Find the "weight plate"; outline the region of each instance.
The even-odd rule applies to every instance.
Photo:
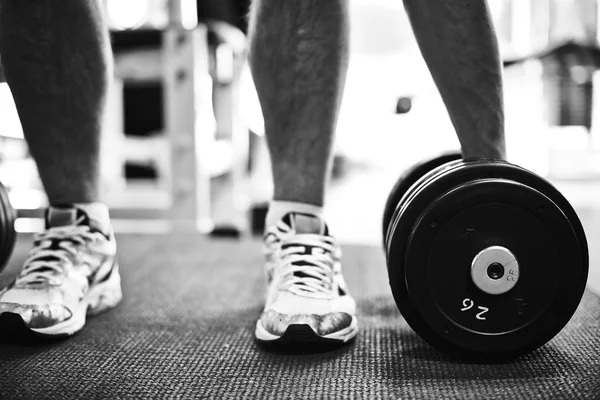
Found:
[[[395,228],[394,224],[398,221],[398,217],[403,213],[409,203],[410,204],[414,197],[422,188],[426,186],[440,174],[440,173],[450,171],[462,165],[462,160],[458,159],[439,166],[418,179],[407,191],[403,197],[401,198],[392,214],[387,230],[386,234],[384,237],[384,248],[389,250],[390,246],[389,242],[390,242],[394,233]]]
[[[14,228],[14,223],[16,219],[16,211],[11,205],[6,187],[0,183],[0,272],[5,268],[10,258],[16,242],[16,232]]]
[[[390,221],[394,212],[400,201],[412,185],[416,183],[421,178],[438,167],[447,163],[461,158],[460,152],[452,152],[443,154],[437,157],[424,160],[411,168],[400,177],[394,186],[389,195],[384,208],[383,217],[383,233],[384,243]]]
[[[392,222],[387,250],[390,281],[395,300],[410,326],[424,339],[439,349],[454,354],[498,358],[511,357],[535,349],[550,340],[564,327],[578,306],[584,291],[588,269],[587,244],[580,221],[569,203],[553,186],[542,178],[517,166],[502,162],[479,161],[461,164],[451,169],[441,170],[425,184],[421,184]],[[471,270],[473,261],[481,251],[492,246],[499,246],[511,250],[519,264],[519,275],[514,287],[502,294],[487,294],[472,281]]]

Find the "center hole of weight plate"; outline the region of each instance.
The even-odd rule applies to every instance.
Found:
[[[484,292],[490,294],[500,294],[505,293],[510,290],[517,282],[519,278],[519,264],[514,254],[507,248],[500,246],[491,246],[479,252],[472,261],[471,270],[471,277],[476,286]]]
[[[490,264],[487,269],[487,274],[491,279],[496,280],[500,279],[504,276],[505,270],[502,264],[495,262],[491,264]]]

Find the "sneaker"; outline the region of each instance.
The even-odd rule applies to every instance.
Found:
[[[316,216],[291,212],[269,229],[264,237],[264,250],[266,258],[266,272],[268,284],[266,306],[260,318],[257,322],[255,334],[257,339],[262,342],[323,344],[346,343],[357,335],[356,303],[349,293],[341,271],[341,250],[334,238],[330,236],[326,224]]]
[[[116,243],[113,233],[103,231],[84,211],[74,208],[50,208],[46,215],[46,231],[35,235],[33,245],[17,278],[7,287],[0,291],[0,331],[22,332],[23,329],[37,336],[57,338],[71,335],[81,330],[85,324],[87,315],[95,315],[116,306],[122,298],[120,279],[116,254]]]

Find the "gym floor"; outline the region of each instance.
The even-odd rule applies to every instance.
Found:
[[[16,338],[0,343],[0,398],[256,398],[285,399],[305,398],[332,399],[360,398],[491,399],[526,398],[597,399],[600,391],[600,298],[590,292],[586,293],[578,310],[565,329],[547,345],[530,354],[507,363],[470,363],[445,357],[418,338],[401,317],[390,294],[383,255],[379,247],[354,244],[344,245],[346,278],[357,300],[361,329],[356,341],[338,349],[281,349],[258,346],[253,339],[253,329],[263,303],[264,280],[260,242],[252,240],[212,240],[193,234],[122,234],[117,236],[121,248],[120,259],[125,299],[117,309],[89,320],[85,329],[74,337],[60,342],[31,345]],[[9,269],[0,279],[0,287],[6,283],[24,259],[31,236],[22,235]]]

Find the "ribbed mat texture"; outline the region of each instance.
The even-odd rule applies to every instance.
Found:
[[[123,235],[118,237],[125,299],[117,309],[89,320],[83,332],[67,340],[50,344],[29,345],[0,343],[0,399],[41,399],[198,398],[347,399],[351,398],[454,399],[600,399],[600,298],[588,292],[570,323],[548,346],[513,362],[499,365],[462,363],[445,357],[418,338],[403,321],[391,296],[382,250],[374,247],[348,246],[344,248],[345,276],[358,303],[361,330],[355,342],[343,348],[311,354],[262,348],[255,343],[253,332],[256,319],[261,312],[265,287],[260,243],[256,241],[213,241],[200,235]],[[24,258],[31,238],[23,235],[19,242],[9,269],[0,278],[0,288],[5,285]]]

